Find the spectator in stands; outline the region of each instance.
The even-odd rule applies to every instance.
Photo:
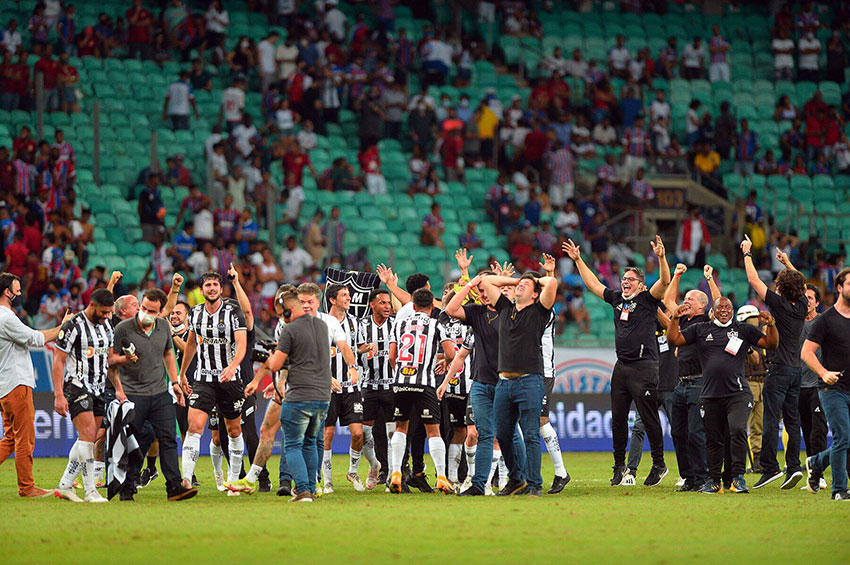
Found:
[[[285,249],[281,251],[279,261],[280,269],[274,263],[274,259],[270,251],[264,249],[263,256],[263,263],[258,274],[258,279],[262,282],[266,282],[272,280],[279,284],[280,282],[289,283],[296,283],[300,281],[305,271],[313,264],[313,260],[310,254],[305,250],[297,246],[296,238],[293,235],[287,238]],[[269,262],[275,267],[276,271],[275,278],[268,278],[264,280],[264,271],[270,271]],[[274,296],[274,290],[271,295]]]
[[[820,80],[819,63],[819,57],[821,50],[820,40],[816,36],[813,31],[808,31],[798,40],[798,50],[799,54],[798,63],[798,80],[818,82]]]
[[[775,158],[772,150],[768,149],[762,158],[757,161],[755,168],[756,173],[767,176],[770,175],[780,174],[780,166]]]
[[[824,145],[824,136],[826,128],[826,118],[824,110],[820,107],[812,114],[807,114],[805,129],[805,141],[806,157],[809,162],[814,161],[818,154],[823,153]]]
[[[60,57],[59,69],[57,79],[57,85],[60,92],[61,106],[61,110],[67,113],[76,113],[80,112],[80,107],[77,101],[76,89],[80,81],[79,73],[75,67],[69,64],[69,57],[67,53],[63,53]]]
[[[670,36],[667,41],[667,45],[661,49],[658,57],[656,66],[659,76],[668,80],[676,77],[676,71],[679,65],[679,59],[677,43],[678,41],[675,36]]]
[[[213,204],[217,204],[222,203],[227,184],[228,170],[228,165],[225,153],[225,144],[222,140],[213,145],[213,151],[209,156],[207,163],[207,192]]]
[[[245,105],[245,92],[247,89],[247,80],[242,76],[236,76],[233,81],[232,86],[224,90],[221,97],[221,104],[218,121],[225,121],[228,133],[232,131],[234,127],[240,123],[242,119],[242,115]]]
[[[573,288],[571,293],[566,296],[567,309],[563,314],[562,320],[565,322],[574,321],[578,326],[581,332],[585,334],[589,334],[591,321],[589,313],[585,305],[582,286],[578,286]],[[563,332],[563,324],[559,324],[559,329]]]
[[[224,196],[224,202],[222,207],[216,209],[213,213],[216,237],[220,237],[227,243],[235,241],[236,233],[240,216],[240,211],[233,206],[234,198],[232,194],[229,193]]]
[[[55,22],[58,36],[57,48],[60,53],[67,53],[72,56],[78,56],[78,50],[75,41],[77,35],[76,33],[75,6],[71,4],[66,4],[64,13],[59,12],[53,13],[51,8],[46,3],[44,13],[49,29]],[[58,9],[62,7],[56,6]]]
[[[178,80],[172,83],[168,89],[163,107],[163,121],[170,119],[173,130],[189,130],[189,115],[190,107],[194,112],[195,118],[200,120],[200,116],[192,89],[189,83],[189,73],[186,71],[180,71]]]
[[[33,69],[34,76],[41,72],[43,79],[43,84],[46,108],[50,111],[55,111],[59,109],[60,103],[59,87],[58,83],[59,71],[59,62],[53,58],[53,53],[52,48],[49,44],[44,50],[41,58],[36,63]]]
[[[557,210],[563,207],[569,199],[573,198],[575,190],[575,162],[571,150],[560,141],[556,141],[552,151],[546,152],[545,159],[547,176],[549,180],[548,192],[550,205]]]
[[[251,244],[256,243],[259,232],[259,225],[254,219],[250,208],[244,208],[239,221],[235,238],[238,246],[238,254],[240,257],[249,255]]]
[[[697,147],[698,151],[694,157],[694,166],[702,175],[717,175],[720,168],[721,158],[718,152],[712,149],[711,145],[706,142],[700,142]]]
[[[34,8],[27,27],[31,34],[32,44],[32,51],[37,55],[39,55],[48,42],[50,31],[50,26],[48,21],[44,14],[45,8],[43,4],[37,4]]]
[[[793,54],[795,49],[795,45],[793,40],[789,38],[789,33],[787,28],[780,28],[778,37],[775,37],[772,42],[772,47],[774,55],[774,80],[792,80],[794,65]]]
[[[212,86],[211,75],[203,68],[203,61],[199,58],[193,58],[189,72],[189,79],[192,90],[201,90],[212,91]]]
[[[595,143],[602,146],[614,146],[618,145],[618,139],[616,131],[612,124],[609,116],[606,116],[602,121],[594,126],[592,138]]]
[[[139,195],[138,210],[142,232],[142,237],[144,241],[151,242],[155,233],[157,233],[161,230],[166,211],[163,203],[159,186],[161,182],[160,174],[153,172],[149,175],[146,186]]]
[[[437,129],[437,122],[436,115],[433,109],[433,103],[429,106],[427,100],[420,96],[417,101],[416,96],[411,102],[416,102],[416,105],[408,117],[408,130],[414,146],[418,147],[423,155],[430,155],[433,148]]]
[[[760,147],[759,142],[755,133],[749,129],[749,121],[745,118],[740,119],[740,126],[741,130],[738,134],[735,141],[736,155],[735,172],[740,175],[752,175],[754,171],[754,158],[756,153]]]
[[[631,54],[629,50],[625,45],[625,35],[618,34],[616,40],[616,46],[610,50],[608,56],[609,68],[611,76],[624,79],[628,78],[628,74],[629,64],[631,60]]]
[[[333,257],[335,256],[340,257],[344,257],[344,237],[347,229],[341,218],[341,212],[339,206],[333,206],[330,211],[330,215],[326,223],[321,227],[321,234],[325,242],[328,249],[328,256]]]
[[[789,95],[782,95],[777,103],[774,115],[774,120],[778,122],[786,121],[793,122],[799,115],[798,109],[792,104]]]
[[[0,33],[0,45],[8,52],[15,55],[22,46],[22,38],[21,34],[18,30],[18,21],[14,18],[9,18],[7,25]]]
[[[76,47],[77,54],[81,57],[96,57],[100,58],[102,54],[100,42],[93,26],[86,26],[81,33],[77,34],[74,40]]]
[[[683,78],[690,80],[703,78],[704,74],[705,60],[705,50],[700,36],[694,38],[693,42],[685,46],[682,57]]]
[[[407,94],[405,92],[405,85],[399,81],[393,80],[389,89],[385,89],[382,94],[380,104],[386,113],[384,124],[384,135],[391,138],[400,139],[405,110],[408,104]]]
[[[681,224],[677,240],[676,256],[689,267],[704,265],[706,254],[710,251],[711,237],[696,205],[690,204],[688,208],[688,218]]]
[[[714,82],[721,81],[726,82],[730,82],[730,75],[727,57],[730,47],[729,42],[721,35],[719,25],[713,23],[712,28],[712,36],[709,42],[709,50],[711,57],[711,62],[709,68],[709,81]]]
[[[809,172],[810,176],[821,175],[827,175],[831,174],[830,166],[827,162],[827,157],[823,152],[817,155],[815,162],[811,164]]]
[[[791,151],[795,149],[803,149],[805,146],[805,135],[802,129],[802,121],[798,118],[792,122],[792,128],[785,131],[781,134],[779,142],[782,150],[782,154],[781,158],[784,162],[789,163],[791,158]]]
[[[468,222],[464,233],[459,236],[459,246],[463,249],[471,250],[481,248],[484,244],[476,234],[476,224],[473,222]]]
[[[581,51],[579,48],[575,48],[572,53],[572,58],[564,61],[561,71],[568,75],[583,81],[586,80],[588,71],[588,63],[583,59]]]
[[[435,201],[431,206],[431,210],[430,214],[426,215],[422,221],[422,229],[420,237],[420,242],[426,246],[435,246],[445,250],[445,245],[442,239],[442,235],[445,230],[445,222],[441,215],[441,205]]]
[[[186,222],[183,226],[183,228],[174,238],[173,245],[173,249],[181,256],[184,261],[189,259],[190,256],[195,252],[197,244],[194,235],[194,224],[190,222]]]
[[[72,249],[66,249],[62,255],[62,259],[54,263],[51,269],[51,275],[53,279],[59,281],[57,289],[69,289],[72,284],[82,279],[82,275],[80,269],[75,263],[76,257]]]
[[[150,58],[151,52],[151,32],[154,20],[152,13],[144,7],[142,0],[134,0],[132,7],[125,12],[128,26],[128,34],[129,57],[135,59],[137,54],[141,55],[142,59],[146,59]]]
[[[275,57],[278,43],[280,39],[280,33],[276,30],[271,30],[263,40],[258,43],[257,48],[258,69],[260,77],[261,89],[262,92],[267,92],[271,84],[277,80],[277,67]]]
[[[326,245],[325,240],[322,234],[321,225],[325,215],[323,211],[317,208],[312,218],[302,231],[301,243],[304,248],[311,256],[314,264],[318,264],[325,257],[326,249]]]
[[[639,207],[647,207],[651,205],[655,197],[654,190],[649,181],[645,179],[645,167],[638,167],[634,178],[630,184],[630,193],[639,203]]]
[[[836,144],[834,152],[836,167],[835,167],[838,174],[846,175],[850,175],[850,144],[848,144],[848,139],[846,133],[841,133],[840,142]]]
[[[7,51],[2,51],[2,62],[0,62],[0,109],[9,112],[18,109],[20,102],[20,96],[18,92],[17,77],[17,70],[12,62],[13,57],[11,53]]]
[[[845,69],[847,66],[847,49],[844,44],[841,34],[841,28],[834,25],[831,35],[827,42],[827,54],[826,79],[827,80],[841,84],[845,79]]]

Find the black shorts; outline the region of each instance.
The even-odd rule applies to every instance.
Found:
[[[332,393],[326,418],[324,425],[326,427],[334,427],[338,418],[340,426],[348,426],[353,423],[362,424],[364,412],[363,399],[359,390],[355,390],[351,392]]]
[[[71,383],[64,383],[63,388],[63,393],[68,403],[70,416],[72,420],[82,413],[87,412],[93,412],[94,417],[104,417],[106,413],[106,404],[102,395],[95,395],[86,390]]]
[[[541,417],[545,417],[548,418],[550,414],[549,409],[549,398],[554,390],[555,378],[543,378],[544,384],[544,394],[542,402]]]
[[[212,419],[214,407],[218,409],[218,414],[228,420],[233,420],[240,416],[245,401],[243,384],[240,380],[235,379],[225,383],[196,381],[193,386],[192,393],[189,398],[189,407],[206,412]]]
[[[394,396],[392,390],[367,390],[362,391],[363,405],[363,421],[376,421],[381,410],[382,410],[386,421],[390,423],[394,408]]]
[[[255,412],[256,408],[256,397],[252,395],[244,399],[245,401],[242,406],[240,424],[244,427],[246,418]],[[216,407],[213,407],[208,420],[208,429],[218,431],[219,429],[219,413]]]
[[[446,394],[444,401],[448,409],[450,424],[455,428],[459,428],[471,425],[473,424],[469,417],[471,413],[471,409],[468,404],[467,398],[454,395]]]
[[[410,420],[411,413],[416,410],[423,424],[439,424],[441,419],[440,405],[434,388],[428,387],[405,385],[393,385],[394,409],[394,421],[398,422]]]

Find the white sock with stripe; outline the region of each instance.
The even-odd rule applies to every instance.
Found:
[[[540,428],[543,439],[555,469],[555,475],[559,477],[566,477],[567,473],[565,468],[557,434],[553,426],[548,422]]]
[[[378,465],[378,460],[375,453],[375,446],[372,426],[363,425],[364,440],[362,452],[369,463],[371,468],[376,468]]]
[[[97,492],[94,477],[94,442],[84,442],[78,440],[78,449],[77,451],[79,460],[82,465],[82,475],[85,491],[87,495],[93,492]]]
[[[224,452],[220,445],[216,445],[211,438],[209,446],[210,456],[214,470],[216,474],[222,474]]]
[[[448,447],[448,473],[447,478],[453,483],[458,481],[458,469],[460,465],[462,456],[462,444],[457,444],[451,443]]]
[[[228,474],[228,482],[237,482],[242,469],[244,450],[244,441],[241,433],[235,438],[228,436],[229,465]]]
[[[349,453],[350,459],[350,463],[348,471],[348,474],[357,474],[358,472],[359,461],[360,461],[363,451],[361,450],[355,450],[352,448],[350,448]]]
[[[259,474],[263,471],[263,467],[258,465],[252,464],[251,468],[246,475],[245,479],[249,482],[253,483],[258,481]]]
[[[446,446],[442,437],[437,436],[428,438],[429,451],[435,466],[436,472],[438,477],[446,477]]]
[[[501,458],[501,450],[498,449],[494,449],[489,473],[487,483],[488,485],[492,483],[492,480]]]
[[[62,477],[57,487],[64,490],[71,489],[76,478],[80,473],[81,467],[78,452],[78,447],[79,441],[75,441],[69,453],[68,459],[69,459]]]
[[[189,432],[186,435],[185,441],[183,442],[182,457],[182,478],[191,482],[195,467],[199,456],[201,435]]]
[[[332,450],[326,449],[323,452],[323,456],[322,463],[321,467],[323,480],[323,484],[333,483],[332,472]]]
[[[475,473],[475,458],[477,450],[477,444],[471,446],[467,445],[465,447],[468,470],[467,476],[471,478]]]
[[[401,472],[401,464],[405,453],[407,434],[397,431],[393,433],[391,441],[391,448],[388,452],[388,457],[390,457],[390,462],[392,473]]]

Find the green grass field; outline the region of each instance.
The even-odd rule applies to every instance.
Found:
[[[136,496],[136,503],[119,503],[117,497],[107,505],[74,504],[54,499],[18,499],[12,460],[0,467],[0,507],[3,511],[0,563],[229,563],[285,561],[324,563],[435,563],[473,558],[481,562],[544,563],[585,562],[606,563],[763,562],[847,563],[850,558],[850,505],[829,500],[829,489],[814,495],[798,489],[782,492],[775,483],[748,495],[675,493],[675,455],[666,454],[671,471],[660,487],[609,487],[611,454],[595,453],[566,453],[567,467],[574,479],[561,494],[540,499],[483,497],[470,499],[434,494],[391,495],[383,492],[354,493],[344,477],[348,457],[334,458],[336,492],[310,504],[292,504],[272,493],[230,498],[215,490],[209,460],[205,456],[197,466],[202,490],[193,501],[167,503],[162,476]],[[67,461],[57,458],[35,460],[36,484],[46,488],[55,486]],[[548,488],[552,475],[551,461],[544,455],[544,480]],[[640,485],[648,468],[648,453],[638,478]],[[268,466],[277,469],[277,457]]]

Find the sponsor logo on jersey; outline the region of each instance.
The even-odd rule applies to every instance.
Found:
[[[418,371],[416,367],[403,367],[401,370],[401,374],[405,376],[408,376],[415,375]]]
[[[335,357],[336,356],[338,351],[336,347],[332,346],[330,348],[330,355],[331,357]]]
[[[199,344],[204,345],[225,345],[229,344],[229,340],[227,338],[205,337],[198,336]]]
[[[87,347],[85,351],[85,356],[90,359],[96,355],[107,355],[109,351],[109,347]]]
[[[356,403],[353,403],[353,412],[357,414],[359,414],[363,412],[363,407],[362,403],[358,402],[354,402]]]

